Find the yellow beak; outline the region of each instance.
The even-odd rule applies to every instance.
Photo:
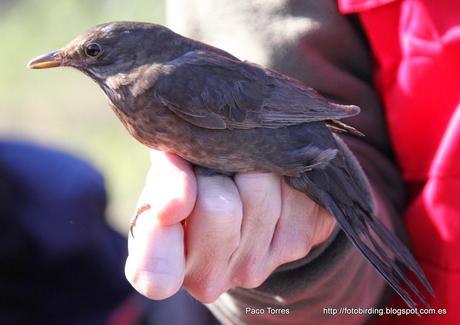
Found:
[[[30,61],[27,65],[28,68],[35,69],[40,69],[51,68],[61,66],[62,62],[62,56],[60,51],[55,51],[48,54],[40,56]]]

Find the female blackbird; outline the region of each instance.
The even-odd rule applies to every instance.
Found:
[[[268,172],[283,175],[286,183],[304,193],[334,216],[347,236],[411,308],[417,304],[401,285],[401,280],[427,306],[423,295],[398,266],[397,261],[409,268],[428,291],[433,294],[431,286],[410,252],[375,216],[373,203],[365,176],[356,160],[343,142],[332,132],[359,132],[336,120],[358,114],[359,108],[352,105],[340,105],[329,102],[312,89],[298,81],[276,72],[248,62],[243,62],[221,50],[179,35],[160,25],[134,22],[115,22],[99,25],[80,35],[62,49],[34,59],[27,65],[31,68],[47,68],[61,66],[69,66],[80,70],[98,83],[109,99],[110,105],[127,129],[137,140],[151,148],[172,152],[197,165],[219,173],[230,174],[237,172]]]

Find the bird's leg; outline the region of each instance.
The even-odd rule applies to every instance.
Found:
[[[133,230],[136,225],[137,220],[140,215],[151,208],[150,204],[144,204],[137,209],[136,213],[132,218],[130,221],[130,232],[132,237],[134,238],[134,235]]]

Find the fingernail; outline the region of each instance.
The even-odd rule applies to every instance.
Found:
[[[135,288],[142,293],[147,295],[150,299],[165,299],[175,294],[179,290],[180,286],[180,282],[176,276],[169,273],[162,272],[138,271],[136,277],[135,284]]]
[[[138,265],[134,265],[133,258],[129,256],[126,265],[126,274],[134,288],[142,294],[152,299],[158,300],[170,297],[178,291],[182,283],[182,275],[172,273],[173,268],[170,264],[167,259],[155,257],[150,259],[141,270]]]

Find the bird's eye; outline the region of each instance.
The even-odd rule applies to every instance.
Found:
[[[90,43],[92,44],[87,45],[85,49],[85,54],[90,57],[92,57],[94,58],[99,56],[102,52],[101,46],[99,44],[95,43]]]

